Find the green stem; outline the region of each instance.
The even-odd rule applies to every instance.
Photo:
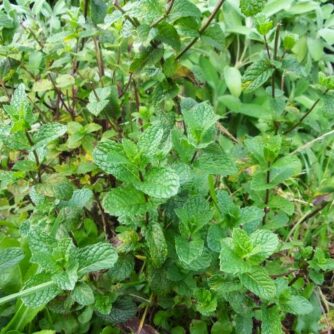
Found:
[[[174,4],[175,0],[171,0],[169,3],[168,7],[164,15],[161,17],[151,25],[151,27],[155,27],[156,26],[165,19],[167,18],[171,11]]]
[[[225,0],[219,0],[216,5],[213,11],[210,15],[207,20],[204,24],[199,31],[199,36],[195,37],[176,57],[176,60],[179,60],[193,45],[197,42],[199,38],[205,31],[209,26],[212,21],[218,12],[220,8],[223,4]]]
[[[35,149],[32,149],[33,155],[34,155],[37,167],[38,180],[40,184],[42,182],[41,175],[41,166],[37,152]],[[26,129],[25,133],[29,143],[32,148],[34,145],[33,141],[28,131]]]
[[[285,135],[291,132],[292,131],[301,124],[304,120],[315,108],[321,100],[321,97],[315,101],[309,110],[305,115],[301,117],[299,121],[298,121],[287,130],[284,133]],[[329,89],[328,89],[324,92],[324,96],[328,93]]]
[[[31,294],[44,289],[51,286],[55,284],[53,281],[49,281],[44,283],[43,283],[24,290],[18,292],[4,297],[0,298],[0,305],[4,304],[15,299],[24,297]]]

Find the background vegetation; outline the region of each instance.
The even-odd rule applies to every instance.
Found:
[[[333,273],[334,266],[333,217],[334,164],[333,160],[334,92],[334,6],[331,1],[293,0],[156,0],[107,1],[101,0],[68,1],[17,0],[16,5],[4,0],[0,8],[0,334],[38,333],[42,334],[119,333],[224,334],[329,333],[334,326]]]

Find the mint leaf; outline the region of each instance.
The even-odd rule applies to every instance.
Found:
[[[8,268],[17,264],[24,258],[24,254],[21,248],[15,247],[9,247],[11,248],[0,249],[0,269],[2,270]]]
[[[185,264],[189,264],[197,258],[200,257],[203,252],[204,244],[203,240],[199,239],[191,240],[189,241],[181,237],[177,236],[175,239],[175,247],[177,255],[181,262],[184,262]]]
[[[157,27],[158,34],[157,35],[157,39],[161,40],[163,43],[167,44],[173,48],[174,49],[179,50],[181,46],[180,38],[178,34],[176,29],[170,24],[166,22],[162,22],[164,23],[160,23]]]
[[[91,272],[107,269],[109,269],[113,267],[117,260],[118,256],[116,252],[110,244],[101,242],[81,248],[77,248],[75,258],[79,264],[79,275],[82,275]]]
[[[252,255],[256,254],[256,256],[258,256],[264,259],[267,258],[274,253],[277,249],[279,245],[279,240],[277,235],[272,232],[268,230],[258,230],[251,234],[250,238],[254,248],[251,253]]]
[[[84,306],[93,304],[95,301],[94,293],[92,289],[87,283],[81,282],[77,284],[70,297],[74,299],[73,300],[79,304]]]
[[[279,310],[277,306],[273,306],[275,307],[263,307],[262,312],[262,319],[261,330],[263,334],[284,334],[281,322],[281,318]]]
[[[160,224],[156,223],[153,223],[148,227],[146,232],[145,235],[147,241],[150,257],[152,264],[156,267],[161,267],[163,263],[164,263],[166,259],[168,254],[167,243],[165,239],[164,233],[162,228]]]
[[[249,290],[262,299],[269,300],[275,297],[276,293],[276,287],[274,282],[265,270],[261,268],[253,268],[252,272],[240,274],[240,280],[243,286]]]
[[[180,220],[179,228],[182,235],[187,238],[188,237],[202,229],[204,226],[208,224],[212,217],[212,213],[210,207],[208,203],[204,198],[200,197],[195,197],[189,199],[182,207],[175,210],[175,212]]]
[[[99,143],[93,152],[94,161],[98,167],[102,169],[105,172],[113,175],[117,178],[123,181],[136,181],[138,178],[138,171],[135,165],[132,164],[128,159],[123,149],[122,145],[114,141],[108,140]]]
[[[54,140],[62,136],[66,133],[67,129],[68,128],[64,125],[57,123],[51,123],[49,124],[45,124],[41,126],[33,136],[34,148],[34,149],[46,146],[48,144]]]
[[[242,13],[247,16],[253,16],[261,12],[265,5],[266,1],[267,0],[240,0],[240,8]]]
[[[313,311],[313,307],[311,303],[305,298],[301,296],[293,295],[291,295],[283,304],[284,310],[289,313],[296,315],[305,315],[310,313]]]
[[[267,82],[270,77],[271,77],[274,70],[272,66],[268,60],[266,59],[261,59],[251,64],[253,65],[249,66],[243,76],[243,83],[245,87],[245,92],[247,93],[251,93],[253,92]]]
[[[250,271],[251,267],[245,260],[241,258],[233,248],[232,245],[232,240],[230,239],[224,239],[221,241],[220,262],[220,270],[227,273],[233,274],[244,273]]]
[[[138,142],[138,147],[141,153],[145,156],[149,158],[153,157],[159,150],[164,133],[163,129],[160,128],[162,127],[157,126],[153,125],[155,126],[151,126],[144,131],[140,138]]]
[[[148,195],[156,198],[167,199],[177,194],[180,186],[179,182],[179,178],[175,171],[170,168],[158,167],[150,170],[144,177],[144,181],[135,183],[135,187]]]
[[[28,281],[24,287],[26,289],[36,287],[37,290],[22,298],[23,303],[27,306],[35,308],[46,304],[57,296],[62,291],[54,284],[50,283],[50,276],[43,274],[37,274]],[[44,286],[41,289],[40,286]],[[45,286],[42,285],[45,284]]]
[[[118,216],[124,216],[139,215],[144,213],[149,209],[149,205],[146,201],[144,194],[133,188],[129,187],[123,188],[119,187],[111,190],[107,193],[103,199],[102,205],[106,212],[111,215]]]
[[[251,239],[245,231],[239,228],[234,228],[232,234],[232,238],[235,252],[242,258],[247,255],[251,253],[253,249],[253,244]]]
[[[175,0],[170,14],[169,17],[171,21],[175,21],[181,18],[186,17],[200,18],[201,17],[201,13],[200,11],[195,4],[188,0]]]
[[[203,103],[196,104],[191,108],[182,110],[183,117],[190,135],[195,144],[200,144],[209,130],[212,129],[219,118],[214,112],[212,107],[210,106],[208,102],[201,102]]]

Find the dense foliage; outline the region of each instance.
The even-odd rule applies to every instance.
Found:
[[[225,334],[329,333],[334,326],[333,270],[334,266],[333,212],[334,170],[333,152],[334,118],[334,6],[331,1],[309,0],[83,0],[60,0],[52,2],[41,0],[17,0],[16,5],[4,0],[0,9],[0,333],[80,334],[87,333],[115,334],[120,333]]]

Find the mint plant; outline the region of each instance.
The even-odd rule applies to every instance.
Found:
[[[0,334],[43,333],[99,333],[104,334],[139,333],[203,334],[232,333],[327,333],[333,329],[332,277],[334,268],[333,249],[333,123],[334,80],[333,67],[334,5],[323,1],[269,0],[233,1],[151,0],[129,1],[90,0],[24,1],[13,3],[5,0],[0,6],[0,325]]]

